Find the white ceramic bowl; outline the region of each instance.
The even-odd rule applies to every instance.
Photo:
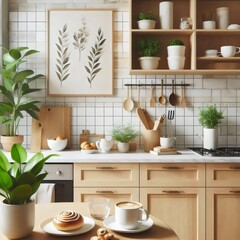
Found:
[[[91,150],[87,150],[81,149],[81,152],[84,154],[92,154],[96,152],[96,150],[95,149]]]
[[[67,144],[67,139],[59,140],[51,139],[47,139],[48,146],[51,150],[56,151],[60,151],[66,148]]]

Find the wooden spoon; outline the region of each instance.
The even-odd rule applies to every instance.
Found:
[[[186,104],[185,99],[184,87],[185,86],[181,85],[181,93],[182,97],[181,95],[181,100],[180,104],[182,108],[185,108]]]
[[[172,106],[176,106],[178,103],[178,97],[174,92],[174,80],[172,80],[172,92],[170,96],[169,97],[169,101]]]
[[[166,103],[166,99],[164,95],[163,94],[163,78],[161,81],[161,96],[159,98],[159,103],[163,105],[167,104]]]
[[[129,92],[129,85],[127,88],[127,98],[123,103],[123,108],[127,111],[129,112],[133,110],[134,106],[134,103],[131,98]]]
[[[154,92],[154,88],[152,85],[151,89],[151,93],[150,106],[151,108],[155,107],[155,101]]]

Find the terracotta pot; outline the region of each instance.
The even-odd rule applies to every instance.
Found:
[[[31,202],[26,204],[20,205],[14,205],[6,204],[3,202],[0,203],[0,213],[1,211],[0,226],[1,231],[7,238],[12,239],[19,239],[27,236],[30,235],[34,227],[35,221],[35,202],[33,201]]]
[[[10,152],[13,144],[16,143],[22,144],[23,140],[23,135],[11,136],[3,136],[2,134],[1,139],[1,141],[4,151]]]

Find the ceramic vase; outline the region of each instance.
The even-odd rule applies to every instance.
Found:
[[[22,144],[23,140],[23,135],[11,136],[6,136],[2,135],[1,137],[1,141],[4,151],[10,152],[13,144],[17,143]]]
[[[26,204],[18,205],[14,205],[6,204],[3,202],[0,203],[0,211],[1,215],[0,222],[0,227],[1,231],[7,238],[12,239],[18,239],[23,238],[31,234],[32,231],[34,227],[35,221],[35,201]]]
[[[160,28],[163,29],[173,29],[173,2],[168,1],[164,1],[159,4],[159,10],[160,24]]]
[[[217,149],[218,145],[218,140],[217,129],[213,128],[215,129],[204,128],[204,136],[203,140],[204,144],[203,144],[205,149],[213,149],[213,150]]]
[[[125,153],[129,151],[129,142],[119,142],[117,143],[118,147],[118,151],[122,153]]]
[[[227,29],[229,25],[229,8],[227,7],[221,7],[216,9],[217,21],[218,25],[218,29]]]

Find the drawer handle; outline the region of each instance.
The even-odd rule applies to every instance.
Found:
[[[164,190],[161,192],[165,193],[176,194],[185,193],[183,191],[173,190]]]
[[[240,190],[230,190],[229,192],[231,193],[240,194]]]
[[[96,169],[105,170],[109,170],[118,169],[115,167],[96,167]]]
[[[115,191],[96,191],[96,193],[105,194],[113,194],[117,192]]]
[[[161,168],[166,169],[174,170],[185,169],[183,167],[171,166],[167,167],[165,166]]]
[[[236,170],[240,170],[240,166],[231,166],[228,168]]]

